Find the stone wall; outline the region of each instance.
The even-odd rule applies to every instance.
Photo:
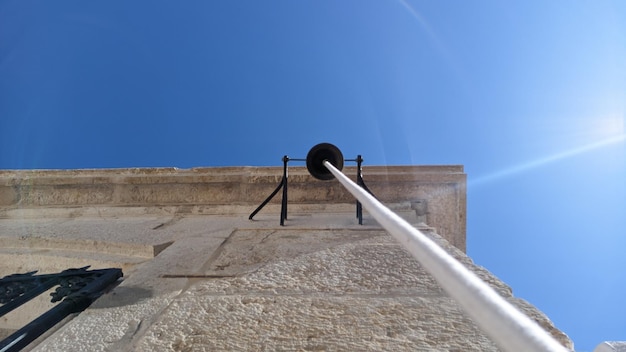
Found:
[[[110,211],[116,206],[122,214],[128,206],[131,212],[139,207],[152,211],[173,209],[180,211],[182,205],[186,205],[185,212],[200,214],[250,214],[276,187],[282,178],[282,167],[228,167],[187,169],[165,168],[69,170],[16,170],[0,171],[0,218],[55,216],[76,216],[105,207]],[[465,251],[466,177],[461,166],[363,166],[364,179],[370,190],[382,201],[392,206],[409,208],[458,248]],[[295,213],[317,212],[332,204],[351,204],[355,199],[336,181],[320,181],[313,178],[304,167],[289,167],[289,209]],[[277,195],[265,211],[277,213],[281,195]],[[346,167],[343,172],[355,179],[356,171],[355,167]],[[354,212],[351,208],[331,207],[330,211]]]
[[[0,232],[17,236],[35,232],[42,237],[59,238],[102,238],[108,232],[115,242],[135,243],[143,241],[172,243],[155,256],[138,262],[126,261],[125,277],[121,284],[39,344],[34,351],[211,351],[215,350],[294,351],[318,350],[401,351],[499,351],[497,347],[404,249],[380,228],[370,223],[363,226],[348,223],[341,214],[322,214],[315,217],[295,217],[301,226],[279,227],[272,215],[253,222],[238,218],[214,215],[101,217],[96,218],[0,220]],[[523,300],[513,296],[511,289],[483,268],[475,266],[467,256],[425,225],[419,225],[420,229],[491,285],[500,294],[540,324],[567,347],[572,348],[571,341],[538,310]],[[77,266],[92,264],[97,256],[94,249],[82,246],[74,254]],[[36,258],[38,248],[32,248],[31,257]],[[78,256],[79,252],[92,252],[91,256]],[[127,253],[138,260],[139,254]]]
[[[277,199],[250,221],[247,216],[274,190],[281,178],[281,168],[217,168],[184,170],[154,169],[48,171],[4,171],[0,173],[0,253],[7,271],[58,270],[58,264],[97,268],[116,266],[124,268],[124,280],[75,318],[65,322],[32,345],[35,351],[195,351],[245,350],[262,351],[352,350],[363,351],[499,351],[498,347],[483,333],[414,258],[365,213],[363,226],[356,223],[354,200],[334,181],[315,181],[301,168],[290,168],[289,217],[286,226],[278,226],[279,204]],[[571,341],[531,304],[513,296],[511,289],[484,269],[475,265],[465,254],[465,177],[460,166],[363,168],[366,184],[379,198],[491,285],[496,291],[536,321],[566,347],[573,348]],[[347,168],[348,176],[357,171]],[[0,326],[9,331],[15,326]]]

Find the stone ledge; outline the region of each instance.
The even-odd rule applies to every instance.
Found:
[[[0,249],[5,250],[10,248],[19,249],[32,249],[30,250],[42,249],[56,251],[89,252],[101,254],[117,255],[121,256],[145,258],[153,258],[170,245],[172,242],[153,244],[129,243],[102,241],[82,239],[72,239],[52,238],[23,235],[19,237],[0,237]]]
[[[268,196],[281,180],[282,168],[260,168],[242,167],[238,168],[214,168],[183,170],[175,169],[124,169],[102,170],[36,170],[0,171],[0,206],[18,205],[22,207],[55,205],[78,206],[101,204],[111,205],[183,204],[257,204]],[[367,184],[381,199],[393,202],[408,200],[411,194],[399,189],[403,185],[413,188],[423,185],[449,185],[458,187],[464,192],[465,178],[462,167],[442,166],[423,166],[389,167],[373,166],[364,169],[364,177]],[[302,167],[293,167],[289,169],[290,202],[305,203],[324,201],[333,203],[350,201],[354,198],[336,182],[327,182],[316,180]],[[356,169],[347,167],[343,172],[355,179]]]
[[[133,215],[138,212],[155,213],[175,212],[210,215],[229,214],[250,214],[278,185],[282,176],[282,167],[227,167],[215,168],[178,169],[174,168],[65,170],[10,170],[0,171],[0,218],[28,218],[44,216],[85,216],[88,212],[103,214],[100,210],[128,209]],[[441,235],[450,239],[455,238],[452,243],[465,250],[466,178],[462,166],[363,166],[363,174],[367,187],[385,204],[421,204],[412,210],[419,213],[418,220],[437,228]],[[310,176],[304,166],[289,167],[289,193],[288,198],[290,214],[296,214],[300,209],[320,214],[327,210],[339,212],[347,204],[354,204],[354,198],[336,181],[319,181]],[[276,213],[281,198],[278,194],[262,212]],[[345,167],[344,173],[354,179],[356,175],[356,167]]]

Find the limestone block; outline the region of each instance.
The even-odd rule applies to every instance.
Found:
[[[0,207],[3,206],[9,206],[14,204],[17,202],[18,198],[17,192],[16,192],[14,187],[2,186],[0,186]]]
[[[279,245],[287,241],[288,231],[236,231],[212,261],[208,273],[223,271],[226,277],[217,277],[194,284],[172,303],[137,342],[138,350],[272,350],[392,350],[420,350],[497,351],[496,347],[440,288],[432,277],[402,248],[384,233],[368,233],[360,238],[355,233],[346,243],[307,248],[305,235],[292,234],[292,247]],[[494,277],[479,270],[479,275],[484,275],[500,293],[512,299],[509,288]],[[309,233],[311,244],[320,242],[321,233]],[[542,319],[542,325],[552,325],[543,315],[534,314],[533,318]],[[447,245],[458,257],[463,254]],[[300,244],[300,254],[295,253],[296,243]],[[346,233],[334,233],[339,239]],[[525,310],[533,311],[531,306],[524,306]],[[564,342],[570,341],[563,334]]]
[[[116,206],[154,208],[187,206],[194,207],[213,206],[206,209],[211,213],[232,214],[233,206],[249,206],[249,213],[268,196],[278,185],[282,176],[282,167],[225,167],[214,168],[177,169],[173,168],[66,170],[0,170],[0,217],[47,216],[58,214],[50,207],[80,209],[87,207],[111,207]],[[367,166],[362,169],[366,184],[382,202],[392,204],[424,200],[429,207],[421,220],[438,229],[439,233],[459,248],[465,251],[465,175],[461,166]],[[337,181],[322,181],[314,179],[303,166],[291,166],[289,170],[289,203],[306,205],[327,204],[354,204],[354,199]],[[352,178],[356,179],[356,167],[345,167],[344,172]],[[281,196],[277,196],[269,203],[273,205],[279,204]],[[28,211],[39,207],[39,212]]]

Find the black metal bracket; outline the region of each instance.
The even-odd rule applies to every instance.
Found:
[[[282,157],[283,165],[283,175],[278,187],[249,215],[249,220],[252,220],[255,215],[282,189],[281,211],[280,216],[280,225],[284,227],[284,223],[287,218],[287,212],[288,204],[287,200],[288,188],[288,161],[307,161],[307,159],[291,159],[286,155]],[[363,159],[361,155],[358,155],[356,159],[344,159],[344,161],[353,162],[357,162],[357,184],[367,191],[368,193],[373,194],[366,185],[363,179],[362,172],[362,167]],[[362,205],[357,199],[356,204],[356,217],[360,226],[363,222]]]
[[[114,268],[95,270],[87,270],[89,266],[76,269],[69,269],[59,273],[42,275],[34,275],[36,271],[20,274],[13,274],[0,279],[0,317],[3,316],[41,294],[56,286],[56,290],[50,294],[52,298],[50,302],[61,302],[0,342],[0,351],[18,351],[26,346],[46,331],[69,315],[83,311],[100,296],[104,293],[107,287],[116,282],[123,274],[121,269]]]

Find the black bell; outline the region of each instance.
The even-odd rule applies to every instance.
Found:
[[[334,178],[331,172],[324,166],[323,161],[327,160],[339,170],[343,170],[344,159],[340,150],[335,146],[329,143],[320,143],[311,148],[307,155],[306,162],[307,168],[310,174],[314,177],[321,180],[330,180]]]

